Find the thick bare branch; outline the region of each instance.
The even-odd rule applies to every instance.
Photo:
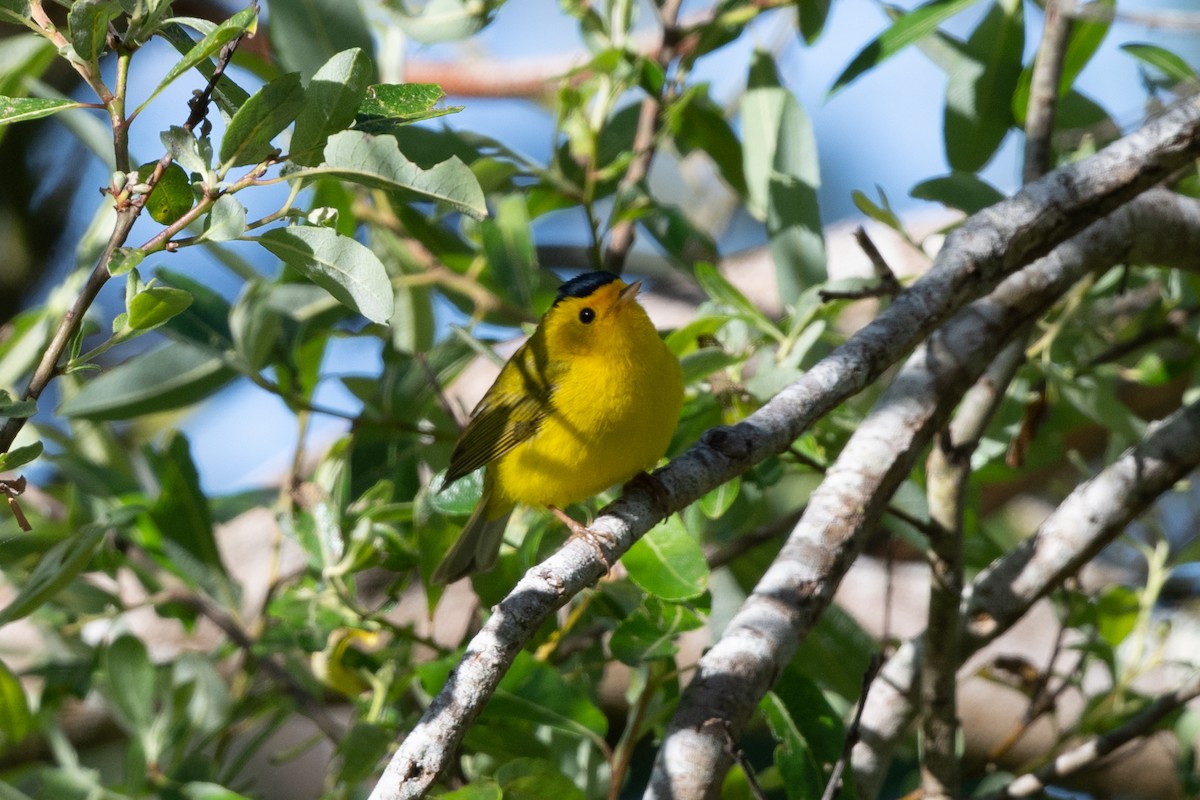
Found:
[[[1197,423],[1186,416],[1169,422],[1169,433],[1158,431],[1095,479],[1079,487],[1030,539],[975,579],[967,591],[966,628],[962,648],[963,659],[1008,629],[1039,599],[1073,573],[1123,530],[1124,526],[1200,460],[1200,446],[1154,462],[1176,435],[1184,446],[1188,427]],[[1194,249],[1200,245],[1200,203],[1156,190],[1095,226],[1056,252],[1089,264],[1088,269],[1104,268],[1117,257],[1194,270]],[[877,792],[893,748],[916,714],[922,645],[919,638],[906,642],[884,668],[864,713],[862,738],[853,756],[860,797],[873,797]],[[1140,475],[1138,463],[1147,467]]]
[[[606,571],[600,556],[611,563],[668,511],[679,509],[769,456],[783,451],[808,425],[874,380],[942,322],[967,303],[991,290],[1002,279],[1132,198],[1200,154],[1200,101],[1197,97],[1090,158],[1064,168],[1027,187],[1020,194],[974,216],[950,236],[932,271],[899,296],[880,316],[742,423],[713,432],[656,474],[670,501],[666,510],[641,487],[629,491],[603,511],[593,525],[597,547],[578,538],[525,575],[472,642],[447,683],[393,757],[371,797],[375,800],[421,796],[450,761],[466,729],[479,713],[517,652],[547,616]]]
[[[1155,193],[1097,224],[1025,270],[1007,279],[992,295],[959,313],[910,359],[868,417],[859,425],[821,486],[812,495],[804,515],[777,558],[716,643],[700,661],[694,680],[685,692],[661,748],[647,797],[679,800],[714,796],[729,761],[712,731],[728,724],[736,735],[804,636],[827,606],[843,574],[860,551],[889,498],[956,401],[1011,336],[1084,274],[1127,254],[1127,243],[1138,238],[1129,230],[1146,224],[1146,217],[1159,213],[1180,219],[1160,208],[1177,204],[1174,197],[1164,192]],[[983,620],[987,602],[971,607],[976,620]],[[1193,215],[1200,211],[1200,203],[1179,200]],[[1185,241],[1178,250],[1195,252],[1196,241]],[[964,639],[964,655],[979,645]],[[1158,243],[1148,241],[1145,246],[1159,250]]]

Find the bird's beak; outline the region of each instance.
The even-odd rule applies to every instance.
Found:
[[[625,287],[619,294],[616,305],[619,307],[623,306],[635,299],[641,287],[641,281],[637,281]]]

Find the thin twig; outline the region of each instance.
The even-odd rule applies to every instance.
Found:
[[[58,373],[60,359],[76,334],[85,315],[109,277],[108,266],[114,252],[124,244],[149,195],[150,191],[130,197],[123,194],[117,198],[117,219],[112,233],[83,288],[69,311],[65,314],[22,396],[25,400],[36,400]],[[245,33],[225,45],[220,52],[214,73],[203,90],[189,101],[190,113],[184,127],[189,132],[205,119],[214,89]],[[0,452],[8,452],[28,418],[10,418],[0,431]],[[144,181],[152,190],[173,159],[167,152],[159,161],[152,175]],[[114,135],[125,126],[126,120],[113,118]],[[253,0],[252,6],[257,8],[257,0]],[[122,154],[118,153],[118,164],[122,159]]]
[[[871,688],[885,660],[882,653],[874,652],[863,676],[860,697],[851,723],[846,732],[842,752],[832,771],[820,800],[833,800],[839,795],[846,766],[849,762],[852,751],[859,738],[863,711]]]
[[[662,122],[662,112],[671,89],[669,82],[664,82],[661,96],[647,95],[643,101],[633,142],[633,156],[618,186],[617,197],[633,192],[646,178],[657,147],[656,141]],[[604,269],[620,274],[635,237],[635,222],[631,219],[623,219],[613,226],[604,255]],[[679,33],[677,25],[681,0],[665,0],[659,11],[662,28],[662,44],[656,59],[664,69],[675,59]]]
[[[1058,756],[1051,762],[1035,772],[1018,777],[1001,791],[985,796],[985,800],[1028,797],[1039,794],[1049,785],[1096,763],[1120,747],[1151,732],[1166,717],[1200,695],[1200,674],[1175,690],[1156,698],[1149,706],[1120,726],[1105,734],[1098,736],[1071,750]]]
[[[1028,183],[1042,176],[1053,167],[1053,152],[1051,144],[1064,57],[1072,21],[1067,7],[1074,4],[1069,0],[1048,0],[1046,4],[1043,35],[1033,68],[1025,128],[1026,137],[1023,172],[1023,182]]]

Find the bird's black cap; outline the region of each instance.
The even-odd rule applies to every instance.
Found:
[[[620,279],[618,275],[607,271],[594,271],[581,274],[563,283],[559,288],[554,305],[569,297],[584,298],[589,296],[602,286]]]

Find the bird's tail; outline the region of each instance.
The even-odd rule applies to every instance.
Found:
[[[513,509],[513,505],[494,507],[490,490],[486,490],[474,510],[458,539],[443,559],[433,574],[432,583],[445,584],[453,582],[474,573],[487,570],[495,563],[507,524]]]

